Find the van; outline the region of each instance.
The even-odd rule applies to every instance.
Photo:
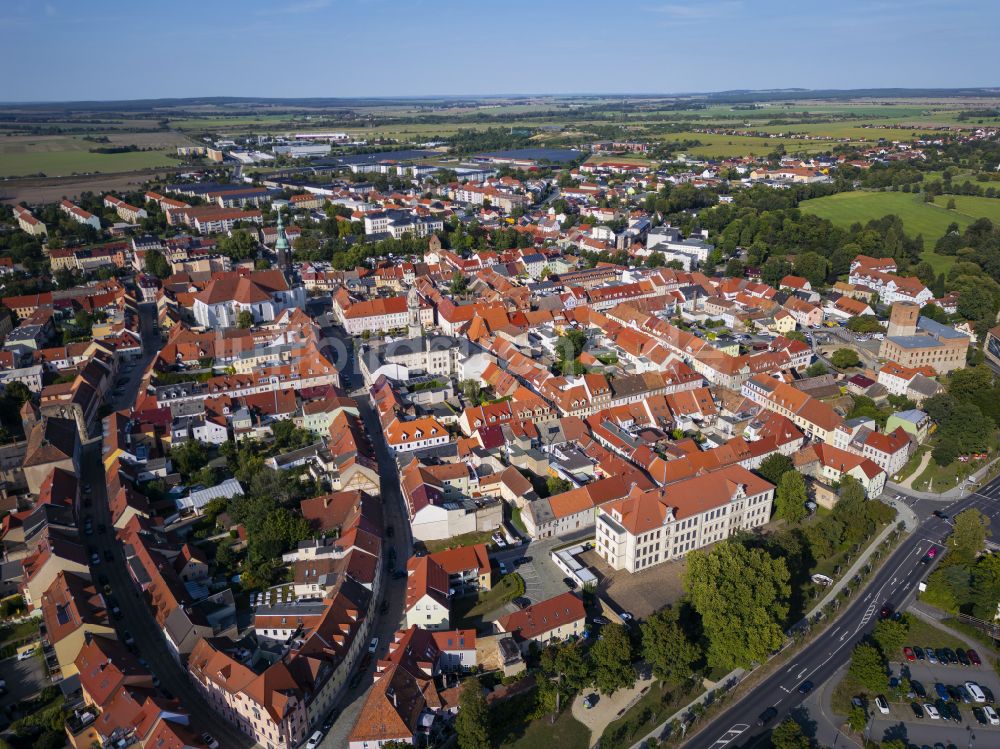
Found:
[[[18,661],[24,661],[30,658],[34,655],[36,648],[33,646],[18,653],[17,658]]]
[[[878,695],[875,699],[876,706],[880,713],[886,715],[890,712],[888,704],[886,699],[883,695]]]
[[[305,745],[305,749],[317,749],[319,746],[323,738],[323,733],[320,731],[315,731],[311,736]]]

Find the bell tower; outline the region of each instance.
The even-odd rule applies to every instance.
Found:
[[[282,271],[286,271],[290,268],[291,254],[290,247],[285,230],[280,206],[277,211],[277,238],[275,244],[275,251],[278,265]]]

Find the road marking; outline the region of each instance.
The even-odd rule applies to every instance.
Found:
[[[782,685],[778,687],[787,694],[787,693],[791,693],[789,689]]]
[[[796,677],[797,679],[801,679],[804,674],[808,671],[808,668],[804,668]]]
[[[734,726],[729,729],[715,742],[710,746],[715,747],[723,747],[735,740],[750,727],[748,724],[734,724]]]
[[[786,672],[790,672],[789,673],[797,666],[797,663],[794,663],[787,667]]]

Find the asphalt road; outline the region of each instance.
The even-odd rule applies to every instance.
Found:
[[[364,383],[357,369],[352,341],[341,328],[327,328],[329,332],[342,341],[345,350],[351,352],[345,361],[335,362],[340,372],[342,387],[356,398],[365,429],[373,445],[379,467],[380,479],[380,495],[385,523],[394,527],[393,538],[383,538],[384,554],[388,555],[391,548],[396,550],[396,568],[403,568],[412,550],[410,527],[400,488],[398,468],[384,440],[381,427],[365,392],[359,392]],[[406,579],[392,580],[391,572],[387,571],[382,590],[382,598],[389,602],[386,614],[377,613],[382,602],[375,601],[372,615],[377,617],[370,636],[378,636],[379,644],[376,655],[364,669],[365,676],[356,687],[345,692],[338,704],[339,714],[333,726],[320,745],[323,749],[339,749],[347,745],[347,737],[357,718],[367,692],[371,687],[375,663],[388,652],[388,644],[402,625]]]
[[[253,746],[254,742],[218,716],[194,689],[185,670],[170,654],[161,628],[126,570],[120,542],[116,538],[111,518],[101,454],[101,440],[97,439],[84,446],[81,453],[81,474],[83,482],[92,486],[92,508],[82,510],[84,517],[93,516],[94,535],[83,535],[84,545],[96,547],[101,558],[99,563],[90,567],[95,584],[101,574],[106,575],[112,588],[112,596],[122,611],[122,620],[114,622],[121,640],[126,630],[134,637],[136,654],[148,663],[149,669],[190,714],[191,722],[197,733],[208,731],[219,740],[222,746],[234,749]],[[152,326],[155,319],[155,308],[144,304],[140,309],[142,338],[144,351],[123,394],[116,400],[115,407],[126,407],[133,402],[142,369],[155,354],[160,340]],[[113,554],[113,562],[108,562],[104,556],[107,549]],[[105,533],[97,532],[100,525],[105,527]]]
[[[950,522],[931,516],[925,519],[912,535],[906,538],[866,586],[864,593],[854,598],[836,624],[794,657],[791,663],[767,678],[742,699],[709,723],[706,727],[682,744],[688,749],[717,749],[745,746],[780,722],[801,705],[805,698],[797,689],[808,679],[818,686],[848,661],[854,646],[875,627],[881,606],[887,602],[895,611],[903,609],[915,593],[918,583],[932,570],[932,566],[920,562],[930,545],[944,542],[951,529]],[[970,507],[975,507],[990,517],[995,528],[1000,521],[1000,477],[975,493],[940,508],[950,516]],[[777,709],[777,715],[764,726],[757,726],[759,716],[770,707]]]

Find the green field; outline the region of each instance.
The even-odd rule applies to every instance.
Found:
[[[954,262],[954,257],[936,255],[931,250],[934,244],[946,231],[950,223],[955,222],[963,229],[975,220],[968,215],[923,202],[923,195],[910,193],[853,191],[805,201],[800,204],[801,210],[829,220],[838,227],[848,228],[855,222],[863,223],[892,214],[898,215],[903,222],[906,232],[912,236],[923,235],[925,250],[924,258],[932,265],[937,273],[946,272]]]
[[[973,221],[979,218],[987,218],[995,223],[1000,224],[1000,199],[974,196],[940,195],[935,198],[935,205],[945,208],[951,199],[955,201],[955,209],[947,211],[950,216],[958,215],[963,216]]]
[[[169,158],[166,151],[143,151],[109,154],[91,153],[88,149],[102,145],[72,137],[54,136],[20,137],[0,138],[0,177],[13,177],[42,173],[50,177],[92,172],[107,173],[122,172],[166,166],[176,166],[179,162]]]

